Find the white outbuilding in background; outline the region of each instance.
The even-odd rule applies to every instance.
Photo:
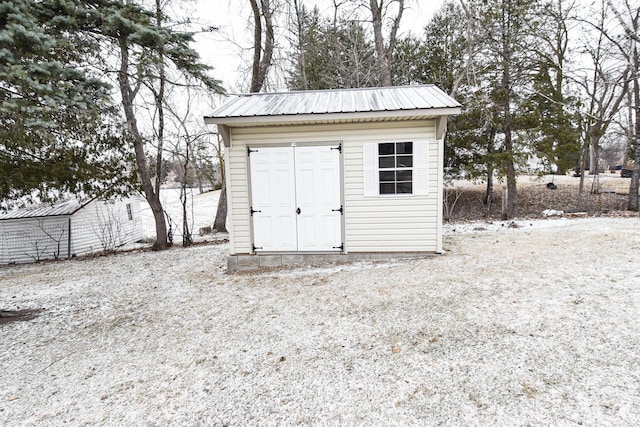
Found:
[[[143,238],[140,213],[140,200],[137,196],[125,199],[109,201],[91,200],[84,202],[74,199],[51,206],[44,206],[32,209],[21,209],[0,214],[0,264],[35,262],[44,260],[68,258],[115,250],[119,247],[139,241]]]
[[[229,271],[311,261],[408,257],[442,252],[442,206],[444,135],[448,116],[460,113],[461,105],[435,85],[237,95],[204,119],[207,124],[216,124],[224,142],[230,244]]]

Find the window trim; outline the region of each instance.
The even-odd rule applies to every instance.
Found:
[[[389,198],[425,196],[429,195],[429,149],[435,149],[434,145],[437,141],[427,139],[411,138],[404,138],[400,139],[391,139],[363,142],[363,192],[364,197]],[[413,160],[412,169],[412,193],[398,193],[388,194],[380,193],[380,188],[379,173],[386,170],[379,168],[379,144],[388,143],[401,143],[404,142],[413,142],[413,147],[412,154]]]

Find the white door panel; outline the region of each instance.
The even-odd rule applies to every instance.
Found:
[[[295,251],[297,246],[296,235],[295,191],[294,186],[293,153],[289,147],[272,147],[268,148],[261,148],[251,153],[250,158],[254,240],[255,249],[275,251]]]
[[[254,243],[256,250],[267,251],[338,251],[342,243],[341,216],[341,206],[340,153],[335,146],[307,146],[295,147],[261,147],[250,152],[251,183]]]
[[[341,207],[340,188],[340,154],[336,147],[326,146],[303,146],[295,148],[296,188],[296,199],[301,212],[298,216],[298,251],[330,251],[339,250],[341,243],[341,213],[337,210]]]

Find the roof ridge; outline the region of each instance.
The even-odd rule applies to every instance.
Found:
[[[435,87],[435,84],[421,84],[417,85],[388,86],[374,87],[348,88],[324,89],[300,90],[287,91],[242,93],[229,94],[230,96],[247,97],[277,95],[304,94],[330,92],[344,92],[367,91],[408,88],[431,87]]]

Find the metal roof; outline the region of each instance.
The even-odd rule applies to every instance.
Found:
[[[33,208],[26,208],[0,213],[0,220],[48,217],[57,216],[72,215],[87,204],[81,204],[81,201],[73,199],[51,206],[40,206]]]
[[[407,86],[329,90],[248,94],[237,95],[215,110],[211,116],[205,117],[206,123],[221,124],[242,124],[250,121],[254,124],[274,122],[277,117],[279,122],[284,119],[297,122],[323,120],[344,120],[344,116],[349,116],[353,119],[370,119],[383,120],[392,117],[426,117],[440,115],[456,114],[460,112],[461,104],[434,85]],[[256,117],[263,119],[255,121]]]

